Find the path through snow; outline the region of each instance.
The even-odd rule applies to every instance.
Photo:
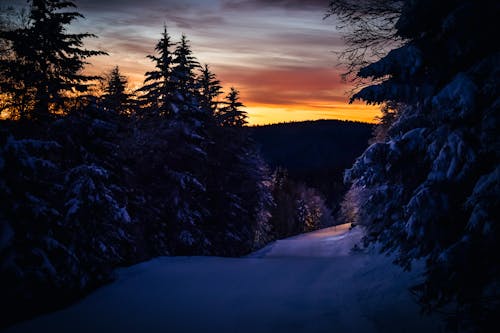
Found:
[[[347,224],[277,241],[245,258],[193,257],[162,257],[118,271],[118,279],[113,283],[101,288],[71,307],[12,327],[5,332],[49,332],[53,333],[102,332],[159,332],[163,333],[204,332],[210,333],[319,332],[339,333],[346,332],[441,332],[436,318],[421,317],[406,288],[417,280],[418,273],[407,274],[392,264],[390,258],[374,253],[351,253],[351,248],[361,236],[361,230],[355,229],[349,231]]]

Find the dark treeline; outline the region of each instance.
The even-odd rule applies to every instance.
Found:
[[[165,27],[150,59],[155,68],[146,73],[143,86],[134,92],[127,88],[127,79],[117,67],[102,77],[81,74],[88,58],[104,52],[83,49],[83,41],[92,34],[71,34],[66,31],[68,25],[80,16],[70,2],[54,0],[33,0],[23,20],[11,20],[9,15],[2,15],[0,37],[0,78],[2,114],[5,119],[0,121],[0,287],[3,325],[63,305],[111,279],[114,268],[162,255],[208,255],[237,256],[245,254],[282,235],[281,219],[270,220],[276,206],[274,198],[279,191],[274,175],[265,164],[250,136],[238,91],[234,87],[222,98],[222,85],[208,66],[199,64],[185,35],[173,42]],[[322,214],[317,212],[318,199],[305,187],[300,194],[302,202],[294,214],[301,217],[293,233],[318,228]]]
[[[278,168],[286,169],[287,178],[292,182],[301,183],[320,192],[327,206],[334,214],[337,210],[339,202],[347,188],[343,182],[343,172],[352,165],[356,157],[360,155],[367,146],[373,131],[373,125],[358,122],[334,120],[320,120],[294,123],[285,123],[255,127],[251,128],[252,136],[256,141],[265,160],[273,169]]]

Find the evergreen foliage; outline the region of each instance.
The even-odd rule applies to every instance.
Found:
[[[351,188],[344,205],[345,217],[356,224],[366,225],[367,231],[366,242],[380,241],[384,250],[397,252],[397,262],[408,269],[415,259],[425,258],[427,266],[424,280],[413,289],[425,311],[439,310],[445,313],[455,329],[463,328],[486,332],[495,327],[500,309],[499,229],[498,224],[499,184],[498,103],[499,46],[489,38],[498,30],[499,5],[493,1],[445,1],[400,1],[401,13],[394,25],[388,28],[404,43],[380,59],[360,69],[357,76],[374,80],[373,84],[362,89],[352,97],[371,103],[387,103],[392,111],[385,113],[382,128],[375,141],[344,175]],[[350,8],[333,7],[337,13]]]
[[[107,74],[102,94],[84,94],[74,104],[67,103],[69,95],[88,92],[90,81],[98,77],[81,74],[87,58],[104,52],[83,49],[83,40],[93,34],[67,34],[67,26],[80,16],[71,2],[54,0],[32,0],[27,24],[19,26],[1,23],[0,85],[12,119],[0,121],[0,278],[1,308],[6,309],[0,320],[2,326],[64,305],[113,278],[113,269],[160,255],[204,255],[239,256],[261,247],[276,237],[315,229],[323,225],[330,215],[319,193],[302,185],[281,186],[282,180],[272,176],[246,126],[246,115],[237,90],[232,87],[224,102],[218,100],[222,90],[221,83],[207,66],[200,67],[186,36],[182,36],[179,43],[173,43],[165,27],[155,49],[157,55],[149,55],[155,68],[145,74],[144,85],[138,91],[138,104],[126,90],[127,80],[117,67]],[[280,219],[276,212],[290,204],[293,222]]]
[[[190,42],[184,33],[174,52],[175,57],[173,61],[173,74],[177,90],[179,91],[182,97],[187,97],[189,93],[193,93],[195,78],[194,71],[200,68],[200,64],[193,55],[190,44]]]
[[[0,37],[8,47],[9,55],[0,59],[0,70],[2,79],[1,90],[4,98],[9,100],[9,110],[21,118],[47,119],[55,112],[60,112],[63,108],[68,93],[78,93],[85,92],[88,88],[88,82],[98,77],[83,75],[81,71],[86,63],[86,59],[93,56],[106,54],[101,51],[89,50],[82,48],[84,39],[95,36],[89,33],[73,34],[67,32],[67,26],[77,19],[84,17],[77,12],[69,10],[76,7],[72,2],[57,0],[31,0],[28,20],[24,26],[2,29]]]
[[[225,98],[225,101],[223,102],[224,106],[219,109],[217,116],[218,121],[221,126],[226,126],[241,127],[246,124],[247,113],[240,109],[245,106],[240,102],[239,97],[239,91],[232,87],[230,91]]]
[[[221,82],[217,79],[215,74],[210,71],[209,67],[206,63],[202,69],[199,77],[200,95],[200,104],[203,110],[211,110],[211,116],[215,115],[217,109],[219,104],[218,98],[222,93],[222,89]]]
[[[116,66],[105,76],[104,89],[104,93],[101,98],[104,110],[107,111],[119,113],[130,114],[132,113],[134,100],[132,99],[133,95],[128,93],[127,92],[127,78],[121,74],[118,66]]]
[[[155,46],[158,56],[152,55],[146,56],[155,63],[155,69],[145,73],[144,85],[137,91],[143,94],[140,99],[146,112],[165,117],[171,116],[175,109],[173,105],[174,82],[172,76],[172,69],[173,55],[170,49],[176,43],[172,43],[170,36],[167,31],[167,27],[164,26],[162,37]]]
[[[307,187],[317,189],[325,201],[327,207],[335,213],[338,209],[343,196],[349,187],[343,184],[343,174],[345,169],[351,167],[356,158],[366,149],[373,128],[371,124],[347,121],[333,120],[320,120],[316,121],[294,122],[251,127],[251,136],[255,140],[264,159],[274,171],[279,168],[287,170],[287,178],[294,183],[302,183]]]
[[[201,70],[185,35],[178,44],[172,43],[165,27],[156,48],[159,56],[149,56],[156,68],[146,74],[145,85],[138,90],[141,103],[135,103],[126,91],[127,81],[116,66],[106,77],[101,96],[88,95],[72,106],[72,113],[64,103],[55,107],[64,92],[72,89],[85,90],[88,77],[74,72],[81,70],[85,56],[100,54],[80,49],[82,39],[91,35],[63,35],[64,27],[80,14],[58,11],[74,5],[70,3],[47,0],[33,2],[31,9],[33,23],[50,18],[60,34],[54,37],[43,29],[38,37],[46,49],[52,72],[42,72],[35,83],[21,80],[2,71],[2,84],[8,85],[15,80],[24,90],[7,91],[14,105],[24,105],[24,98],[30,98],[30,107],[26,114],[11,114],[12,119],[0,122],[0,265],[2,308],[9,308],[7,316],[2,316],[1,325],[60,306],[112,278],[112,269],[160,255],[213,255],[236,256],[248,253],[274,239],[269,220],[273,203],[270,173],[249,136],[243,118],[228,127],[218,125],[220,83],[206,66]],[[2,66],[11,65],[13,71],[21,73],[35,62],[19,51],[13,58],[2,58]],[[75,52],[67,54],[71,67],[49,54],[47,45],[58,42]],[[24,52],[28,40],[6,40]],[[35,31],[19,29],[3,35],[9,37]],[[241,108],[237,93],[233,88],[232,107]],[[56,118],[49,115],[57,110],[63,114]]]

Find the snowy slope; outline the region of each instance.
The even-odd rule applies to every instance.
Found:
[[[361,236],[361,231],[344,225],[278,241],[245,258],[193,257],[162,257],[118,271],[118,280],[98,290],[78,303],[64,310],[37,318],[10,328],[6,332],[217,332],[399,332],[440,332],[436,318],[422,318],[406,289],[417,277],[416,273],[409,274],[392,265],[390,258],[372,253],[351,253],[352,246]]]

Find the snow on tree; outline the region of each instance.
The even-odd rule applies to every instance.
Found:
[[[57,202],[60,186],[57,181],[58,165],[49,157],[60,152],[60,145],[53,141],[30,139],[15,139],[7,130],[0,134],[0,240],[0,290],[2,294],[1,304],[5,316],[0,320],[0,324],[19,319],[24,314],[29,314],[41,305],[38,300],[48,297],[54,289],[68,290],[74,287],[79,277],[78,273],[71,270],[78,260],[62,240],[64,232],[59,223],[61,215]],[[56,294],[48,303],[61,300]]]
[[[271,223],[276,237],[281,238],[304,232],[312,231],[320,228],[330,226],[333,224],[331,212],[326,206],[325,202],[322,196],[318,191],[303,184],[294,181],[288,177],[288,173],[286,169],[278,168],[274,171],[272,179],[274,201],[275,204],[271,211],[272,211]]]
[[[199,67],[185,35],[173,53],[168,49],[174,46],[165,29],[156,49],[158,56],[149,56],[157,67],[146,75],[145,86],[139,90],[143,104],[130,105],[125,80],[116,66],[107,77],[103,96],[86,96],[73,105],[70,113],[66,104],[62,117],[41,124],[37,118],[47,118],[55,108],[56,99],[49,98],[49,111],[40,109],[44,115],[31,113],[45,102],[36,100],[37,88],[14,91],[20,97],[29,99],[23,121],[5,120],[0,123],[0,259],[2,304],[10,307],[9,315],[0,320],[0,325],[63,305],[111,279],[113,268],[160,255],[244,255],[272,240],[270,214],[273,205],[272,186],[268,171],[244,125],[244,117],[235,115],[230,126],[219,126],[214,115],[221,84],[206,66],[197,74]],[[72,4],[54,1],[38,2],[51,8],[64,9]],[[232,108],[240,108],[237,91],[233,89]],[[64,11],[65,25],[79,15]],[[85,35],[75,35],[72,46],[77,49]],[[0,83],[8,85],[13,81],[0,71]],[[71,83],[83,87],[87,77],[80,76]],[[75,65],[84,59],[78,51],[74,56]],[[135,117],[128,117],[129,109],[134,109]]]
[[[206,162],[207,154],[200,146],[204,140],[192,128],[182,120],[171,119],[167,121],[163,121],[153,118],[140,120],[134,136],[128,144],[130,157],[134,162],[133,169],[134,177],[144,195],[146,203],[142,203],[153,209],[143,214],[148,217],[147,230],[148,237],[152,239],[151,243],[154,253],[165,255],[175,251],[177,243],[181,240],[183,251],[191,251],[199,245],[199,226],[208,212],[204,206],[206,187],[202,180],[203,168]]]
[[[97,165],[84,165],[75,166],[66,173],[63,187],[65,192],[62,224],[70,235],[68,241],[70,249],[77,256],[84,271],[91,277],[85,280],[100,279],[108,279],[109,269],[124,261],[123,249],[130,245],[131,240],[126,229],[127,224],[131,223],[131,218],[127,210],[126,202],[120,202],[119,196],[123,197],[123,189],[109,181],[109,171]],[[84,287],[87,282],[82,282]]]
[[[499,6],[493,2],[455,1],[401,1],[401,13],[393,26],[387,26],[402,42],[401,46],[391,51],[379,60],[360,68],[358,77],[374,80],[373,84],[360,90],[352,97],[371,103],[393,103],[396,112],[385,126],[385,140],[380,136],[345,174],[345,180],[352,185],[344,204],[345,217],[367,228],[366,242],[381,241],[384,250],[397,252],[397,262],[409,269],[414,259],[426,258],[427,268],[424,281],[413,289],[425,310],[444,310],[454,325],[485,331],[496,323],[500,309],[499,230],[492,221],[498,221],[498,169],[500,153],[498,142],[499,96],[498,85],[500,57],[498,46],[488,38],[498,29],[497,19]],[[332,6],[333,13],[347,14],[351,8]],[[369,39],[363,45],[370,48]],[[379,23],[385,19],[382,13]],[[345,1],[331,1],[338,4]]]
[[[299,222],[303,227],[303,231],[307,232],[319,229],[320,227],[324,226],[323,222],[327,214],[329,213],[323,200],[318,192],[312,188],[307,188],[304,186],[298,186],[298,195],[299,197],[296,201],[297,218]]]
[[[56,169],[56,165],[46,158],[47,153],[59,148],[57,142],[27,139],[16,140],[11,134],[5,138],[1,138],[3,142],[0,150],[1,196],[2,214],[2,244],[3,270],[10,270],[21,278],[27,270],[32,269],[23,260],[30,256],[40,257],[46,264],[45,268],[47,274],[53,274],[54,270],[44,251],[47,245],[43,243],[52,241],[48,238],[51,229],[56,227],[56,221],[60,213],[49,200],[56,190],[57,186],[48,182],[47,177]],[[31,249],[23,247],[22,251],[30,251],[30,254],[20,254],[10,250],[21,243],[25,246],[30,242]],[[30,229],[33,223],[39,224],[36,229]]]

